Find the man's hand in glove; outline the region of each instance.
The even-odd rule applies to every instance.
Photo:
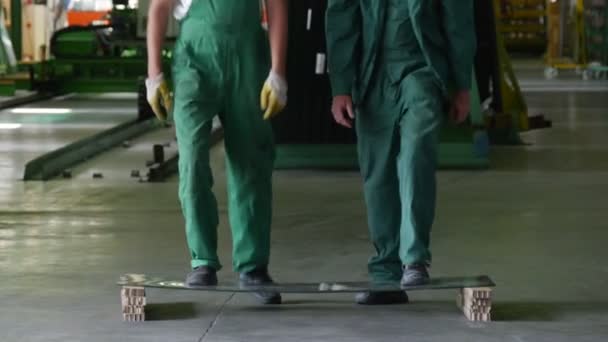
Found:
[[[158,120],[164,121],[168,118],[168,114],[172,107],[171,91],[162,73],[161,73],[156,76],[146,79],[147,99]]]
[[[286,80],[280,74],[271,71],[262,89],[260,97],[261,109],[265,112],[263,118],[267,120],[275,116],[283,110],[287,103],[287,92],[288,88]]]

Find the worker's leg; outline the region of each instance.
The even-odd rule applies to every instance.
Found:
[[[437,84],[432,75],[422,72],[418,72],[408,76],[401,85],[401,93],[405,103],[405,110],[400,120],[400,151],[398,159],[399,186],[401,199],[401,234],[400,257],[404,264],[430,263],[431,259],[430,244],[430,235],[435,213],[436,191],[436,181],[435,176],[437,160],[438,138],[438,133],[443,114],[443,97]]]
[[[173,76],[175,92],[174,99],[174,118],[177,136],[179,153],[179,194],[186,225],[186,236],[192,259],[191,264],[193,268],[201,266],[209,266],[217,270],[221,267],[217,254],[217,236],[218,212],[216,200],[212,191],[213,180],[209,163],[210,135],[213,117],[218,113],[221,98],[213,78],[208,78],[198,64],[200,56],[192,54],[188,51],[178,42],[175,52],[173,71]]]
[[[401,262],[399,256],[399,230],[401,219],[401,208],[399,196],[399,187],[397,171],[397,157],[399,145],[397,121],[399,116],[398,107],[393,105],[388,82],[382,78],[373,82],[371,90],[364,104],[359,108],[356,119],[356,127],[358,142],[358,152],[361,171],[364,181],[364,192],[367,209],[368,223],[370,237],[377,254],[371,258],[368,265],[370,275],[373,281],[398,281],[401,277]]]
[[[223,118],[226,151],[229,199],[229,214],[233,240],[233,266],[236,272],[244,273],[268,266],[270,253],[270,236],[272,209],[272,175],[275,153],[271,123],[263,120],[263,114],[260,107],[260,92],[269,68],[267,43],[262,33],[249,35],[241,41],[234,41],[234,53],[230,56],[231,64],[227,91],[230,95],[225,105],[226,112]]]

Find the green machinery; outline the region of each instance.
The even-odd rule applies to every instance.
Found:
[[[138,0],[138,8],[129,8],[127,0],[114,0],[113,9],[108,16],[109,25],[101,26],[71,27],[58,31],[51,40],[51,53],[55,58],[49,62],[49,69],[52,73],[48,75],[54,86],[66,92],[94,92],[133,91],[137,89],[138,79],[146,74],[146,33],[148,1]],[[164,53],[166,62],[168,67],[172,46],[177,30],[177,24],[172,20],[169,24],[166,47]]]
[[[50,42],[51,59],[37,63],[21,63],[16,72],[5,74],[0,80],[0,87],[5,95],[11,95],[7,88],[24,89],[38,91],[51,91],[55,93],[80,92],[129,92],[138,91],[142,76],[146,74],[146,47],[145,36],[147,1],[139,1],[140,8],[129,8],[127,0],[114,0],[113,8],[107,15],[108,25],[72,26],[55,32]],[[12,33],[13,41],[20,41],[20,30],[14,28]],[[168,63],[172,41],[170,35],[165,53]],[[19,46],[15,43],[15,51],[19,54]],[[19,8],[13,8],[11,12],[19,12]]]
[[[145,74],[145,41],[136,38],[134,25],[136,12],[129,9],[115,10],[110,13],[111,25],[80,27],[70,27],[56,32],[53,36],[50,44],[52,59],[42,64],[38,74],[39,80],[63,92],[98,92],[121,91],[133,91],[138,77]]]

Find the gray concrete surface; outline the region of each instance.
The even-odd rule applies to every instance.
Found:
[[[149,290],[149,322],[130,324],[121,322],[119,288],[112,285],[120,274],[133,272],[182,278],[189,267],[175,180],[164,184],[145,184],[109,179],[94,181],[86,179],[32,183],[4,180],[0,184],[0,342],[8,341],[208,341],[511,341],[515,342],[608,341],[608,214],[606,200],[608,189],[608,97],[599,93],[535,92],[527,96],[531,111],[543,111],[554,123],[554,128],[523,134],[528,146],[493,148],[491,171],[439,172],[439,212],[433,235],[434,266],[431,274],[448,276],[487,273],[499,284],[495,292],[494,323],[468,323],[455,307],[455,291],[420,292],[411,294],[412,303],[405,306],[357,307],[347,295],[302,295],[284,296],[286,304],[279,307],[258,307],[249,295]],[[367,238],[360,179],[356,173],[294,171],[276,173],[272,271],[277,281],[337,280],[359,280],[367,278],[365,263],[372,250]],[[220,278],[231,279],[235,276],[230,269],[230,238],[227,224],[223,151],[220,147],[213,151],[217,195],[221,207],[220,254],[225,266]]]
[[[118,93],[101,95],[68,95],[15,108],[0,110],[0,181],[8,181],[22,178],[26,163],[34,158],[70,143],[133,119],[137,116],[136,101],[135,95]],[[11,126],[18,127],[11,129],[7,129]]]
[[[170,158],[177,153],[177,143],[175,140],[175,131],[174,127],[160,127],[128,141],[128,146],[113,149],[107,153],[103,153],[87,161],[76,166],[72,169],[74,178],[86,180],[92,178],[93,173],[101,173],[103,177],[115,182],[129,181],[138,181],[137,177],[131,177],[132,170],[138,170],[142,178],[146,178],[149,167],[147,163],[154,160],[153,149],[154,145],[163,145],[165,160]]]

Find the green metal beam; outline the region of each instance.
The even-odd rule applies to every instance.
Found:
[[[356,150],[356,145],[352,144],[326,145],[320,144],[318,145],[281,145],[277,146],[277,156],[275,164],[275,169],[299,169],[303,168],[318,169],[343,169],[354,170],[358,169],[358,160]],[[439,151],[438,156],[440,169],[485,169],[489,167],[489,160],[487,156],[482,153],[477,152],[471,143],[444,143],[439,145]]]

